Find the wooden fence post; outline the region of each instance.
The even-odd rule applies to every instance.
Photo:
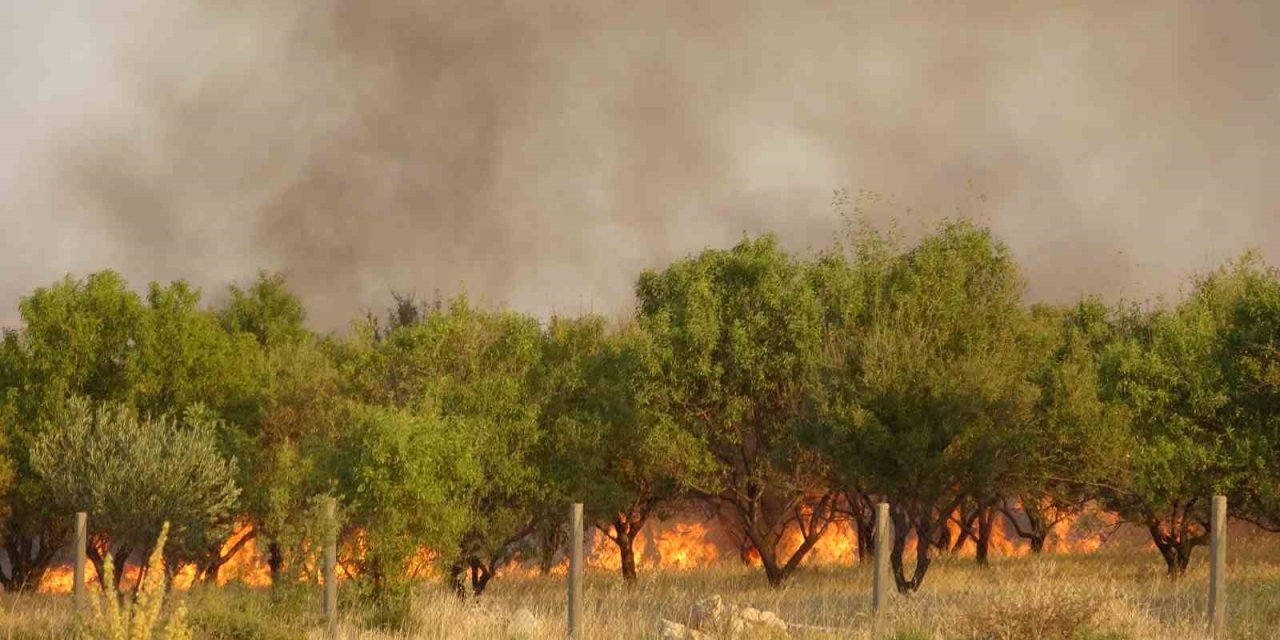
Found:
[[[332,498],[327,498],[324,504],[324,512],[323,525],[324,529],[323,556],[323,573],[324,579],[323,604],[326,621],[330,637],[336,632],[338,616],[337,607],[337,586],[336,577],[337,555],[337,541],[336,500]]]
[[[873,613],[879,613],[885,602],[885,591],[888,580],[889,551],[890,547],[890,530],[891,524],[889,510],[889,503],[882,503],[877,504],[874,534],[874,550],[872,608]]]
[[[571,506],[569,521],[570,549],[568,580],[568,638],[575,640],[582,640],[583,580],[583,503],[576,503]]]
[[[1226,579],[1226,530],[1227,502],[1225,496],[1215,494],[1213,498],[1210,525],[1210,556],[1208,617],[1211,634],[1215,638],[1225,637]]]
[[[86,603],[86,587],[85,583],[86,575],[87,525],[87,512],[76,512],[74,523],[73,572],[73,604],[77,611],[81,611]]]

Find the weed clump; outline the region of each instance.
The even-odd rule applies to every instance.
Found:
[[[154,548],[144,569],[144,574],[132,597],[127,593],[117,591],[112,555],[108,553],[103,564],[103,593],[89,598],[90,616],[80,623],[76,636],[85,640],[191,640],[192,632],[186,620],[186,605],[180,600],[168,610],[167,618],[161,623],[167,597],[167,579],[164,565],[163,552],[169,529],[167,521],[162,528]]]
[[[1021,593],[1009,597],[992,599],[987,606],[970,611],[965,618],[968,639],[973,640],[1024,640],[1028,638],[1038,638],[1042,640],[1076,640],[1086,633],[1094,611],[1094,605],[1089,599],[1080,594],[1064,590],[1050,590],[1036,585]]]

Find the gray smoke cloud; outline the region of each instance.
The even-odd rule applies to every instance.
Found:
[[[1252,247],[1280,263],[1280,181],[1273,179],[1280,134],[1280,41],[1268,31],[1280,22],[1280,2],[909,3],[905,2],[569,2],[278,0],[226,2],[12,2],[1,22],[0,121],[10,142],[0,153],[0,324],[14,321],[19,296],[66,273],[118,268],[135,283],[184,277],[214,293],[261,268],[284,270],[304,297],[318,329],[338,328],[365,309],[386,307],[390,290],[455,293],[541,315],[625,309],[636,273],[706,246],[727,246],[746,233],[773,231],[796,249],[825,246],[840,226],[830,207],[833,188],[868,189],[888,196],[873,214],[895,216],[910,235],[959,210],[991,226],[1021,259],[1033,298],[1068,302],[1090,292],[1110,298],[1173,294],[1186,278]]]

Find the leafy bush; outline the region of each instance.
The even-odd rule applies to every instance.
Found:
[[[1010,597],[993,599],[987,607],[969,613],[966,620],[968,632],[966,636],[972,640],[1024,640],[1028,638],[1037,638],[1041,640],[1076,640],[1087,630],[1086,626],[1094,612],[1094,604],[1088,599],[1080,595],[1063,591],[1044,589],[1034,585],[1022,593],[1012,592]]]
[[[228,531],[239,492],[234,482],[236,463],[221,456],[216,435],[221,423],[200,405],[189,408],[180,420],[167,417],[147,419],[125,405],[95,404],[79,396],[68,403],[67,411],[58,419],[48,420],[31,453],[34,468],[45,483],[50,498],[64,513],[87,511],[93,537],[111,541],[109,549],[91,549],[89,553],[108,552],[123,560],[135,549],[145,549],[162,522],[171,539],[166,559],[172,564],[197,560]]]
[[[300,640],[306,636],[307,620],[303,610],[314,603],[310,600],[302,600],[293,596],[298,592],[289,585],[281,585],[270,590],[270,597],[264,597],[264,591],[242,586],[229,585],[221,587],[196,589],[191,594],[191,625],[197,637],[212,640]],[[285,597],[277,597],[279,591]]]

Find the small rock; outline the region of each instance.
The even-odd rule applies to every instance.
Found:
[[[742,620],[749,626],[785,632],[788,627],[787,623],[776,614],[769,611],[764,611],[752,608],[742,608],[737,613],[737,617]]]
[[[507,626],[507,635],[517,638],[531,638],[535,635],[538,625],[538,621],[536,617],[528,608],[521,607],[512,614]]]
[[[658,637],[662,640],[709,640],[711,636],[681,624],[665,619],[660,619],[658,626]]]

